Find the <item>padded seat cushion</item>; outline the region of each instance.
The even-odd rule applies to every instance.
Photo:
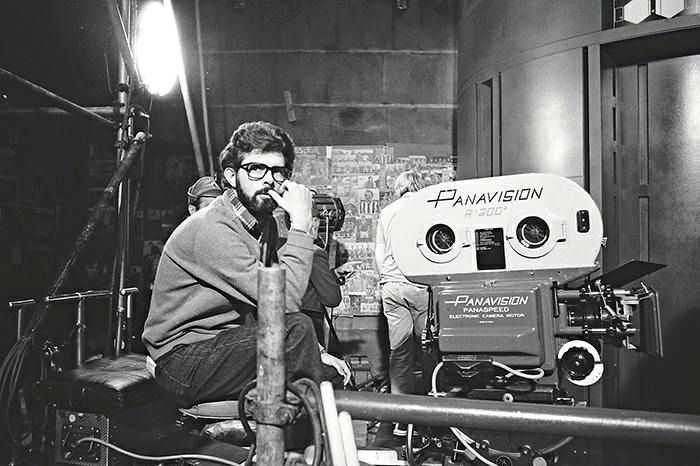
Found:
[[[57,374],[46,380],[42,381],[38,388],[39,396],[45,401],[61,408],[94,413],[110,414],[125,408],[137,406],[158,399],[158,392],[156,384],[146,367],[146,355],[128,354],[115,359],[105,358],[90,361],[78,368]]]

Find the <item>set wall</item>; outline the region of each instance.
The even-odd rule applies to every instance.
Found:
[[[536,171],[547,171],[563,175],[583,184],[584,174],[585,125],[583,96],[586,72],[584,54],[580,47],[554,47],[551,53],[544,51],[534,58],[521,58],[524,54],[601,30],[603,2],[583,2],[575,0],[556,2],[537,0],[511,2],[503,0],[487,1],[476,0],[462,4],[457,27],[459,58],[457,88],[458,178],[466,178]],[[555,140],[558,146],[556,164],[548,155]]]
[[[699,332],[696,286],[700,273],[691,263],[697,243],[697,194],[691,179],[697,171],[698,138],[696,115],[700,114],[696,88],[700,37],[700,16],[692,14],[604,30],[610,2],[548,1],[527,0],[515,2],[493,0],[463,2],[457,29],[459,58],[457,112],[458,179],[535,171],[561,174],[581,184],[590,192],[603,213],[607,243],[600,256],[605,273],[633,259],[666,264],[665,269],[643,278],[644,283],[660,291],[661,331],[666,344],[664,359],[605,345],[605,372],[602,383],[589,390],[594,404],[621,408],[698,414],[698,377],[682,369],[699,356],[692,337]],[[690,452],[653,445],[606,445],[607,464],[689,464]]]
[[[456,59],[453,2],[433,0],[412,1],[408,10],[398,10],[394,1],[386,0],[265,0],[247,1],[242,9],[236,9],[236,2],[225,0],[200,1],[205,75],[213,151],[218,152],[238,124],[250,119],[265,119],[288,129],[298,145],[380,144],[391,143],[441,145],[447,154],[452,152],[454,123]],[[198,62],[195,44],[194,1],[175,2],[187,46],[186,57],[190,90],[196,106],[200,105]],[[178,97],[174,96],[158,104],[156,116],[161,119],[182,118],[178,110],[170,117],[169,112],[179,106]],[[289,121],[284,96],[285,91],[291,92],[296,121]],[[184,150],[189,142],[183,138]]]

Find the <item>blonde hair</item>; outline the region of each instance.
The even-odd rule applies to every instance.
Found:
[[[400,197],[407,192],[415,192],[425,187],[425,184],[421,175],[413,169],[402,172],[402,173],[398,175],[394,183],[394,191],[396,195]]]

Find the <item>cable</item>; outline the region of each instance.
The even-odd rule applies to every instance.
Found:
[[[252,443],[249,449],[249,450],[244,466],[252,466],[256,451],[256,444]]]
[[[469,452],[485,464],[489,466],[498,466],[498,465],[485,458],[472,447],[469,443],[477,443],[458,428],[450,427],[450,429],[458,440],[460,441]],[[431,386],[432,390],[430,394],[435,397],[439,396],[437,389],[437,377],[439,370],[444,366],[443,361],[441,361],[435,368],[432,375],[432,384]]]
[[[104,446],[124,455],[138,460],[159,462],[179,460],[185,460],[192,459],[196,460],[209,461],[230,466],[241,466],[240,464],[218,457],[208,455],[192,454],[173,455],[163,456],[149,456],[137,454],[121,448],[108,442],[92,437],[86,437],[77,441],[76,444],[79,444],[87,442],[93,442]]]
[[[308,398],[302,393],[300,389],[292,384],[287,384],[286,389],[299,398],[307,412],[311,421],[314,435],[314,455],[313,466],[319,466],[323,458],[323,428],[321,422]],[[251,380],[243,389],[239,394],[238,405],[238,412],[241,423],[248,437],[253,443],[245,464],[250,464],[255,448],[256,434],[251,428],[246,416],[245,407],[245,401],[247,393],[255,387],[257,382],[256,380]],[[320,392],[317,394],[318,388],[310,379],[300,379],[295,382],[311,388],[317,400],[320,400]],[[320,406],[319,401],[316,406]]]
[[[498,466],[478,453],[469,443],[476,444],[477,442],[459,429],[450,426],[452,432],[468,451],[481,461],[490,466]],[[436,397],[445,395],[437,390],[437,378],[439,370],[443,367],[444,364],[442,360],[434,369],[431,379],[431,389],[430,395]],[[566,437],[553,444],[539,450],[540,454],[548,454],[564,446],[571,441],[575,437]],[[491,449],[495,454],[501,454],[515,458],[520,458],[521,454],[517,452],[510,452]],[[493,365],[503,368],[508,371],[521,372],[512,369],[505,365],[494,361]],[[524,374],[530,376],[525,378],[533,377],[529,374]],[[538,368],[543,373],[544,371]]]
[[[300,378],[295,383],[300,385],[305,386],[311,390],[313,394],[320,419],[322,432],[327,432],[326,422],[323,410],[323,405],[321,399],[321,394],[319,386],[312,380],[307,378]],[[323,451],[326,458],[331,458],[330,447],[328,442],[323,442]]]
[[[431,379],[431,387],[432,389],[429,395],[436,397],[440,396],[444,396],[444,393],[441,393],[437,392],[437,377],[439,370],[443,367],[444,363],[443,361],[440,361],[436,366],[433,371]]]
[[[416,462],[416,456],[423,452],[431,445],[429,440],[422,446],[418,448],[414,451],[413,447],[414,425],[412,424],[407,424],[406,449],[406,458],[409,466],[419,466]]]
[[[574,439],[575,438],[570,436],[564,438],[557,442],[547,447],[543,448],[539,450],[539,453],[544,455],[552,452],[564,446]]]
[[[242,389],[238,396],[238,412],[241,423],[249,439],[254,445],[256,441],[256,435],[250,426],[248,422],[247,417],[245,410],[245,400],[246,394],[256,386],[257,381],[253,379]]]
[[[450,426],[451,431],[464,446],[467,451],[468,451],[478,459],[488,466],[500,466],[492,462],[483,456],[477,451],[469,444],[468,440],[472,440],[468,436],[458,429]]]
[[[544,375],[544,371],[540,368],[536,368],[520,370],[514,369],[502,363],[496,361],[492,361],[492,365],[500,368],[515,376],[530,380],[537,380],[541,379]],[[528,373],[525,371],[530,371],[534,373]]]
[[[22,410],[20,405],[21,401],[21,385],[26,382],[25,373],[30,367],[32,351],[34,340],[32,336],[23,336],[11,348],[0,367],[0,418],[2,425],[0,432],[0,440],[14,450],[22,445],[22,429],[24,422],[21,418]],[[39,380],[44,380],[47,370],[41,357],[39,357]],[[31,424],[31,415],[28,420]]]
[[[320,420],[316,417],[316,413],[307,397],[302,393],[300,389],[292,384],[287,383],[287,389],[301,400],[311,420],[314,434],[314,449],[313,466],[320,466],[323,456],[323,447],[322,430]]]

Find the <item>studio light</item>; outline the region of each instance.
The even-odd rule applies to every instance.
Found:
[[[142,79],[149,91],[153,94],[161,96],[167,94],[171,90],[177,79],[181,58],[175,22],[171,13],[159,2],[153,2],[145,5],[140,14],[138,25],[135,53],[136,62]]]

